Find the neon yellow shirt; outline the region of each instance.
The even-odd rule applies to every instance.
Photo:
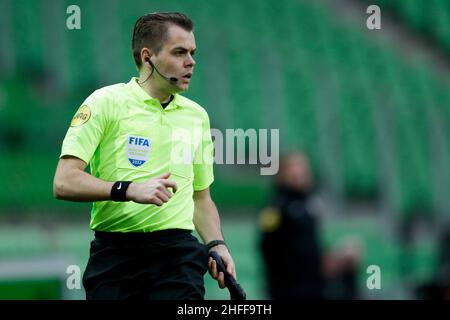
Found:
[[[133,77],[128,84],[120,83],[97,90],[86,99],[75,115],[64,139],[60,157],[67,155],[76,156],[90,165],[92,175],[106,181],[127,181],[142,182],[171,171],[170,179],[177,183],[178,190],[169,201],[161,206],[131,202],[98,201],[93,203],[90,226],[92,230],[122,232],[148,232],[174,228],[194,230],[193,215],[194,211],[193,192],[206,189],[213,181],[213,144],[211,138],[208,114],[200,105],[176,93],[168,106],[164,110],[158,100],[149,96],[137,83]]]

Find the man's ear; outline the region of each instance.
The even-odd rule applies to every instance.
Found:
[[[141,49],[141,60],[143,64],[151,62],[150,61],[150,59],[152,55],[153,54],[151,50],[145,47]]]

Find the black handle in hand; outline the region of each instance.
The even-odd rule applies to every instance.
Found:
[[[208,254],[216,261],[217,271],[218,273],[223,271],[225,285],[229,291],[231,300],[246,300],[246,294],[242,287],[236,281],[234,277],[226,272],[226,268],[220,256],[217,252],[213,251],[212,251]]]

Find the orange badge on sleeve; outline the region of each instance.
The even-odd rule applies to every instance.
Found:
[[[87,122],[90,118],[91,117],[91,113],[90,108],[86,105],[82,105],[77,112],[73,118],[71,122],[71,127],[76,127],[82,125]]]

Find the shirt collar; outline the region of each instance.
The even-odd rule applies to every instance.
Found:
[[[160,101],[157,99],[149,95],[138,83],[138,78],[136,77],[132,77],[128,84],[130,87],[133,93],[137,96],[139,100],[141,100],[145,103],[149,102],[154,105],[160,105]],[[180,106],[177,102],[179,101],[178,96],[178,94],[173,94],[173,98],[171,102],[164,110],[167,110],[174,109]]]

